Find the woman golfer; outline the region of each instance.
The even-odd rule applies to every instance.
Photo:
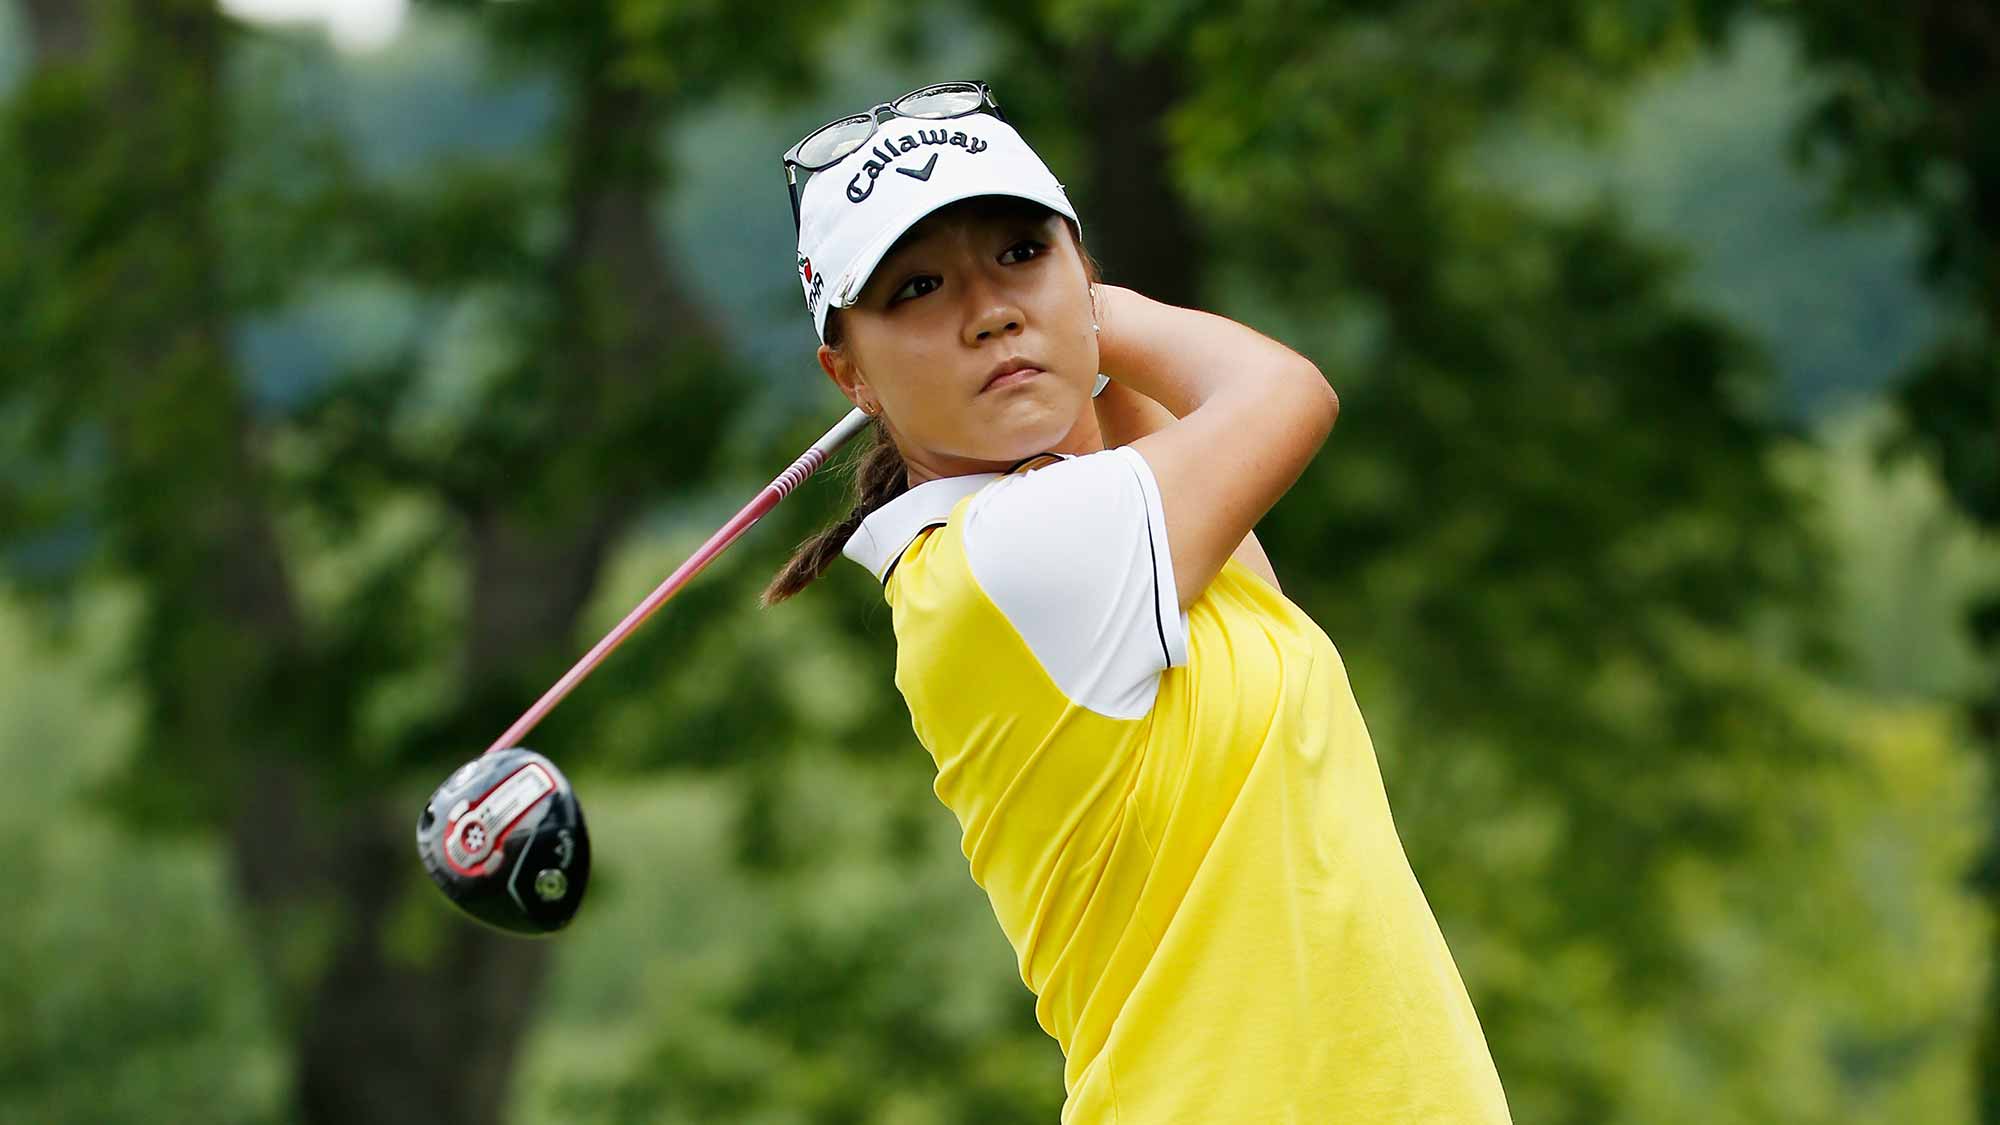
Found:
[[[822,127],[785,155],[799,232],[797,263],[827,376],[877,424],[852,516],[806,543],[766,594],[773,602],[799,591],[844,552],[881,580],[898,644],[895,679],[937,769],[935,792],[963,826],[963,850],[1015,951],[1040,1022],[1066,1056],[1064,1123],[1143,1125],[1508,1121],[1507,1106],[1472,1006],[1393,827],[1373,750],[1334,645],[1306,614],[1284,597],[1251,529],[1303,471],[1334,425],[1338,399],[1310,361],[1236,322],[1097,283],[1066,193],[978,83],[948,83]]]

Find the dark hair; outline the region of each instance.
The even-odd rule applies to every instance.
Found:
[[[854,505],[848,515],[802,542],[764,590],[762,604],[769,607],[794,596],[820,577],[832,566],[855,531],[868,516],[908,490],[907,472],[902,457],[880,416],[869,425],[870,434],[859,456],[851,460]],[[1073,224],[1066,224],[1082,260],[1087,282],[1094,285],[1102,281],[1099,266],[1084,248]],[[828,308],[823,341],[829,348],[840,349],[843,337],[839,308]]]

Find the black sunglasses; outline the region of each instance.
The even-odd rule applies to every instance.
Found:
[[[782,158],[796,229],[802,224],[797,173],[823,171],[866,144],[882,124],[896,117],[941,120],[988,112],[1002,121],[1006,120],[988,85],[980,81],[961,81],[929,85],[905,94],[890,102],[880,103],[866,112],[849,115],[820,126],[788,149]]]

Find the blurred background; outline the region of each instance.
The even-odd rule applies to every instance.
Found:
[[[981,76],[1070,188],[1109,280],[1242,319],[1311,355],[1343,396],[1342,422],[1315,466],[1259,529],[1287,589],[1340,645],[1376,743],[1404,843],[1474,997],[1517,1122],[2000,1123],[1995,751],[2000,719],[2000,15],[1977,0],[1788,4],[1685,0],[1170,3],[1106,0],[754,4],[707,0],[0,0],[0,1122],[1055,1122],[1062,1068],[966,862],[892,682],[892,631],[872,581],[848,564],[793,603],[762,611],[755,595],[795,542],[846,508],[836,478],[809,483],[595,674],[529,741],[569,769],[591,818],[599,872],[578,923],[547,943],[497,938],[452,914],[415,861],[412,824],[432,785],[488,743],[677,562],[846,409],[813,364],[778,154],[812,126],[930,81]]]

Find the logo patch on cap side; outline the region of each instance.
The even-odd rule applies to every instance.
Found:
[[[850,180],[846,188],[847,199],[852,203],[860,203],[871,197],[877,179],[902,156],[927,145],[961,147],[971,154],[981,153],[989,147],[989,142],[961,131],[920,128],[912,134],[878,143],[869,149],[871,158]],[[937,153],[933,153],[930,161],[925,164],[921,175],[903,168],[895,169],[927,182],[935,165]]]
[[[809,313],[816,315],[819,302],[823,296],[824,276],[815,271],[808,257],[802,254],[797,254],[797,263],[808,305]]]

